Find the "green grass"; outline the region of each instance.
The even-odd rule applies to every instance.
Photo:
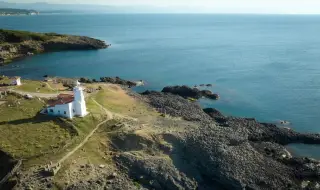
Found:
[[[0,84],[12,84],[12,82],[13,80],[8,77],[0,77]]]
[[[109,110],[113,112],[118,113],[129,115],[133,115],[138,114],[135,112],[148,112],[147,107],[143,104],[139,102],[138,102],[133,98],[126,94],[126,92],[122,90],[116,90],[105,88],[104,88],[98,92],[94,97],[96,101]]]
[[[29,158],[52,152],[65,144],[66,141],[71,139],[71,136],[67,129],[63,126],[63,123],[56,118],[50,117],[43,115],[39,115],[39,111],[44,107],[43,103],[35,99],[31,100],[27,100],[15,97],[16,96],[9,96],[6,103],[0,106],[0,137],[0,149],[8,153],[16,158]]]
[[[8,30],[0,29],[0,43],[8,42],[11,43],[19,43],[25,41],[31,40],[38,41],[47,41],[52,39],[58,36],[62,36],[60,35],[56,35],[53,33],[47,33],[49,34],[41,33],[36,33],[32,32],[24,31]]]
[[[57,93],[57,90],[49,88],[49,86],[45,83],[41,81],[21,80],[22,85],[17,87],[16,88],[16,89],[22,91],[26,92],[43,93]]]

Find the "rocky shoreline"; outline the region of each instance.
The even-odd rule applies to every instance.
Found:
[[[21,31],[6,30],[0,29],[0,66],[7,64],[15,60],[41,53],[61,51],[74,50],[91,50],[104,49],[110,46],[103,41],[96,39],[84,36],[63,35],[54,33],[35,33],[31,32]]]
[[[320,144],[320,134],[305,134],[284,128],[280,128],[273,124],[261,123],[254,119],[231,117],[226,117],[217,110],[212,108],[203,109],[197,104],[189,101],[181,96],[160,92],[152,92],[143,94],[147,101],[152,107],[165,109],[167,114],[176,117],[181,117],[186,120],[199,123],[200,129],[187,131],[184,136],[174,137],[178,147],[182,147],[185,161],[191,165],[193,173],[197,173],[188,177],[196,179],[198,186],[207,189],[217,185],[225,189],[320,189],[320,161],[309,158],[300,158],[294,157],[288,152],[284,146],[293,143]]]

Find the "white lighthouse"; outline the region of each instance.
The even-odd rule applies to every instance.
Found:
[[[71,119],[75,116],[82,117],[86,116],[88,113],[86,109],[86,104],[83,89],[80,85],[81,84],[77,81],[75,86],[73,90],[73,94],[59,94],[57,98],[57,99],[50,101],[48,107],[41,111],[41,113],[62,117],[70,118]]]
[[[79,82],[77,80],[77,83],[73,90],[74,94],[74,98],[73,105],[75,113],[74,115],[78,116],[83,117],[86,115],[87,115],[86,105],[85,98],[83,92],[83,88],[81,87]]]

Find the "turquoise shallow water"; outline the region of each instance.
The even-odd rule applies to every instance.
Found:
[[[34,56],[5,67],[0,67],[0,74],[11,75],[19,75],[25,78],[41,78],[44,74],[73,77],[82,76],[99,78],[101,76],[118,76],[128,79],[142,79],[147,81],[148,85],[137,90],[153,89],[160,90],[164,85],[184,84],[191,85],[205,83],[214,83],[213,91],[221,94],[221,100],[216,102],[205,100],[200,101],[205,106],[215,107],[226,114],[247,117],[255,117],[262,121],[273,122],[280,120],[289,120],[295,130],[306,132],[320,132],[319,124],[320,118],[320,16],[292,16],[270,15],[266,16],[252,15],[109,15],[105,14],[93,15],[71,14],[67,15],[42,15],[31,17],[0,17],[0,28],[27,30],[41,32],[53,32],[69,34],[85,35],[105,40],[112,44],[111,48],[97,51],[61,52]],[[317,147],[308,149],[307,153],[320,158],[315,152],[320,149]],[[293,150],[306,149],[300,146],[295,146]]]

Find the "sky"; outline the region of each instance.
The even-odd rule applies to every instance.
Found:
[[[320,14],[320,0],[7,0],[7,2],[30,3],[38,2],[42,2],[64,4],[97,4],[106,5],[129,6],[148,6],[181,10],[186,10],[186,12],[201,12],[224,13],[271,13],[294,14]]]

